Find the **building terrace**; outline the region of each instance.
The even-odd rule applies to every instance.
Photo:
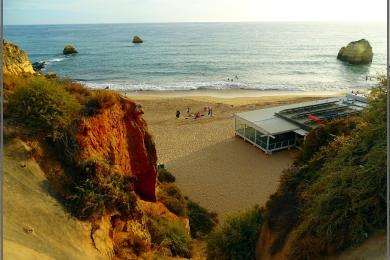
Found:
[[[308,132],[319,124],[333,119],[350,116],[361,112],[363,108],[367,105],[367,101],[365,97],[354,95],[345,96],[314,101],[287,105],[256,110],[238,113],[234,114],[235,130],[235,134],[259,148],[268,154],[278,150],[287,149],[294,147],[298,147],[303,143]]]

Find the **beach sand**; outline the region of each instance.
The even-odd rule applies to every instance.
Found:
[[[291,103],[307,101],[326,97],[323,95],[306,95],[288,94],[280,95],[266,92],[261,95],[252,95],[253,92],[223,91],[212,93],[208,91],[189,92],[184,94],[176,93],[126,93],[126,96],[141,104],[145,113],[144,117],[154,138],[160,163],[164,163],[167,169],[176,176],[178,185],[184,194],[208,209],[217,212],[221,219],[232,213],[249,208],[256,204],[263,206],[271,194],[276,191],[282,171],[291,164],[296,153],[295,149],[277,152],[269,156],[249,143],[234,135],[234,128],[233,113],[238,112]],[[202,111],[205,116],[199,119],[185,118],[188,105],[192,112]],[[214,116],[210,117],[202,109],[212,105]],[[181,110],[181,115],[179,119],[174,118],[176,110]]]

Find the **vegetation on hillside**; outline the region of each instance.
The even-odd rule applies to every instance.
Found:
[[[203,238],[213,231],[219,222],[217,214],[215,212],[211,212],[206,209],[202,207],[197,203],[188,199],[187,202],[187,207],[190,229],[192,237],[197,238]]]
[[[211,233],[207,238],[207,259],[230,260],[232,259],[237,260],[252,260],[256,259],[255,251],[256,243],[259,237],[262,224],[263,224],[263,210],[256,206],[251,209],[242,213],[228,217],[224,223]]]
[[[68,127],[74,117],[79,114],[81,107],[77,100],[55,81],[49,81],[42,78],[36,78],[25,81],[23,85],[15,89],[15,92],[10,96],[8,106],[8,111],[12,116],[12,120],[20,126],[28,128],[30,133],[37,134],[49,137],[54,140],[60,137],[64,129]]]
[[[152,242],[160,247],[169,249],[168,255],[189,258],[191,257],[191,238],[183,226],[172,223],[168,220],[164,218],[160,218],[156,219],[149,218],[147,223],[150,234],[151,234]]]
[[[297,259],[316,259],[322,256],[330,255],[347,248],[361,243],[377,230],[385,228],[386,222],[386,116],[387,86],[386,78],[381,77],[378,86],[373,88],[369,96],[369,104],[360,118],[349,118],[333,121],[315,129],[309,134],[307,142],[293,166],[284,172],[278,191],[269,199],[266,208],[266,216],[267,224],[278,237],[273,246],[273,254],[281,249],[288,234],[292,231],[292,249],[290,257]]]

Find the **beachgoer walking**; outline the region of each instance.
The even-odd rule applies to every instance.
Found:
[[[176,118],[179,119],[180,115],[180,111],[178,109],[176,112]]]
[[[366,82],[368,79],[368,75],[366,75]]]
[[[210,110],[209,116],[212,117],[213,115],[213,108],[210,106],[209,112]]]
[[[209,105],[207,108],[208,116],[210,116],[211,110]]]

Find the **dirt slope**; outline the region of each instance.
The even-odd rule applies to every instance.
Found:
[[[66,213],[58,201],[51,195],[47,181],[44,174],[37,163],[31,157],[27,146],[18,140],[5,144],[4,168],[4,259],[78,259],[108,259],[94,248],[90,238],[90,224],[80,222]]]

